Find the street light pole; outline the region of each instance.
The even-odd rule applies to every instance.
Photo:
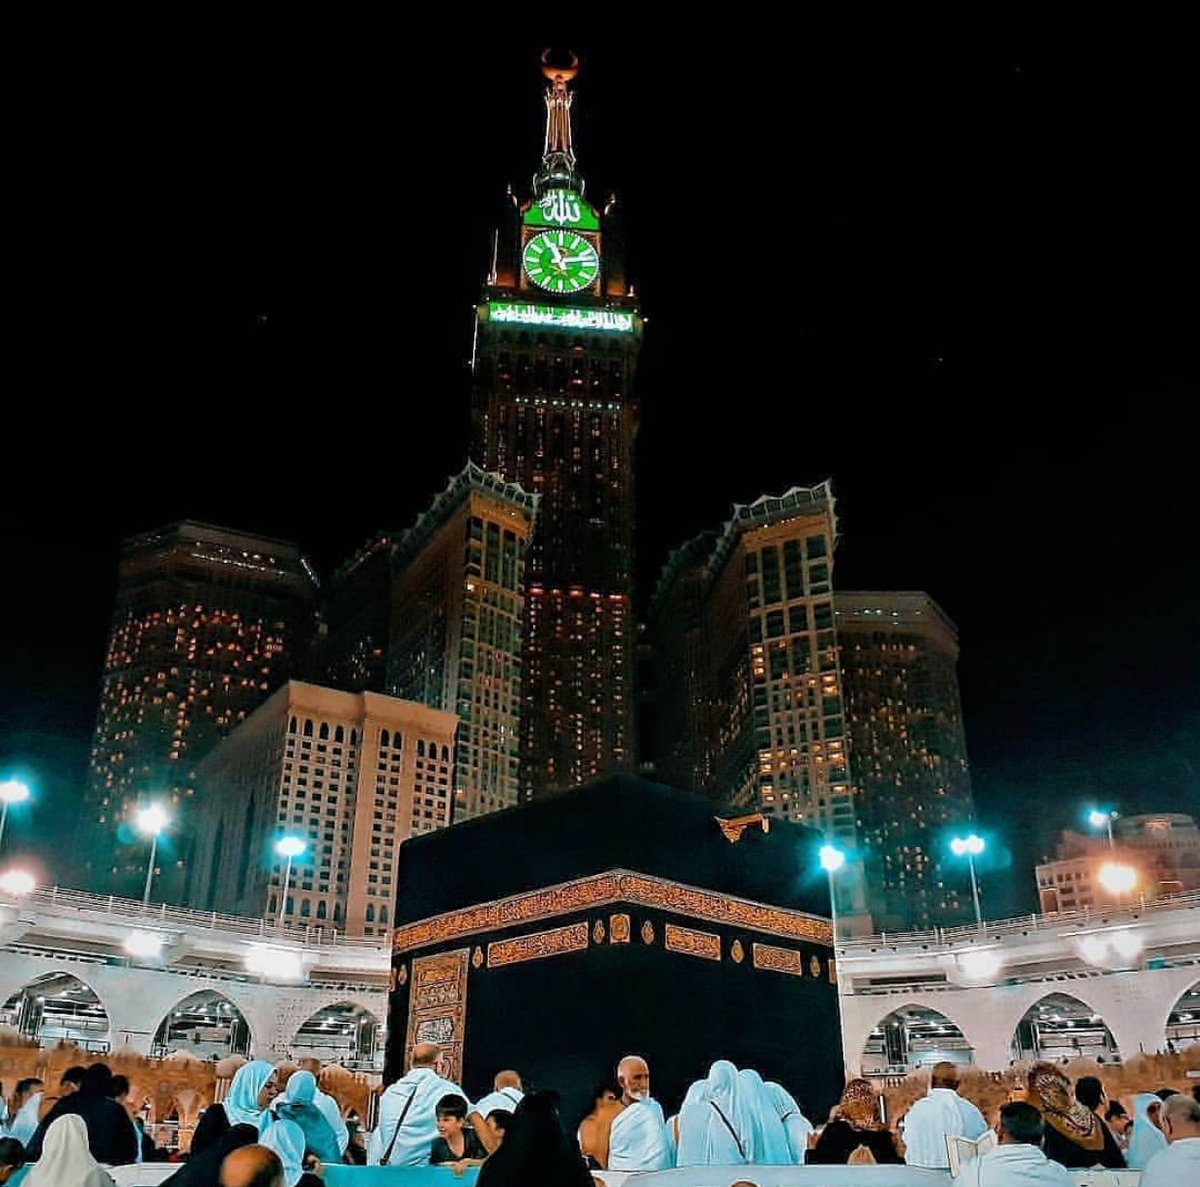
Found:
[[[152,842],[143,897],[143,907],[148,909],[156,860],[158,836],[168,823],[167,813],[160,805],[152,804],[138,811],[135,823],[139,831],[152,837]]]
[[[977,928],[981,930],[983,924],[975,862],[975,857],[984,851],[985,844],[982,838],[973,833],[965,838],[955,838],[951,840],[951,850],[957,856],[966,856],[968,860],[972,891],[973,905]]]
[[[821,867],[827,872],[830,899],[831,927],[835,955],[836,957],[837,927],[837,913],[834,875],[837,870],[841,869],[845,862],[845,854],[830,842],[821,847],[819,854],[819,860]]]
[[[278,926],[283,925],[287,902],[287,893],[293,859],[302,855],[307,847],[306,842],[297,837],[283,837],[276,844],[275,848],[277,855],[284,856],[286,861],[278,914]]]
[[[144,908],[148,908],[150,901],[151,889],[156,857],[158,833],[156,831],[152,837],[152,842],[145,884],[143,899],[143,904]]]
[[[1094,829],[1104,825],[1106,829],[1110,852],[1115,854],[1115,843],[1113,829],[1113,822],[1120,814],[1114,810],[1102,811],[1094,808],[1089,814],[1089,822]]]
[[[2,845],[8,811],[10,804],[21,803],[29,798],[29,789],[25,784],[17,780],[8,780],[0,784],[0,847]]]

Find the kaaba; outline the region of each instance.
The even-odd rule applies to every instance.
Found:
[[[389,1015],[386,1082],[402,1074],[416,1042],[438,1042],[468,1097],[487,1092],[498,1069],[517,1068],[528,1086],[557,1089],[569,1124],[590,1110],[593,1086],[614,1080],[616,1063],[624,1054],[640,1054],[650,1063],[652,1093],[671,1114],[689,1085],[721,1057],[783,1084],[816,1116],[825,1116],[842,1087],[842,1054],[827,882],[818,862],[821,835],[803,826],[753,815],[736,817],[697,795],[623,775],[591,783],[565,793],[408,840],[400,848]]]

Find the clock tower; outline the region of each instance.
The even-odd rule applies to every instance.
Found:
[[[570,84],[579,70],[577,57],[557,67],[544,55],[546,130],[542,160],[527,200],[510,193],[503,218],[494,233],[487,286],[477,311],[473,369],[473,461],[540,496],[537,521],[527,561],[522,680],[520,784],[523,798],[539,797],[634,766],[633,448],[638,422],[633,382],[644,327],[631,286],[627,283],[616,200],[597,208],[587,198],[572,144]]]

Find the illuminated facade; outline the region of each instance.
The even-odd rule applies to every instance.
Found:
[[[825,483],[738,506],[720,534],[697,538],[671,558],[656,592],[651,612],[660,728],[658,775],[728,803],[813,825],[841,844],[853,845],[857,836],[854,797],[847,765],[844,704],[839,671],[832,591],[832,568],[836,529],[832,489]]]
[[[1159,813],[1120,817],[1114,823],[1114,842],[1111,847],[1105,834],[1083,834],[1073,831],[1064,831],[1057,845],[1055,859],[1041,863],[1035,868],[1041,910],[1046,914],[1156,898],[1200,890],[1200,828],[1193,817],[1178,813]],[[1103,869],[1112,862],[1132,868],[1135,883],[1129,891],[1106,888]]]
[[[615,200],[600,210],[588,203],[575,164],[570,121],[572,67],[545,67],[547,120],[543,158],[528,202],[513,201],[495,237],[486,293],[477,310],[473,389],[474,461],[541,499],[527,564],[520,778],[522,798],[545,795],[615,771],[633,769],[634,753],[633,484],[632,454],[639,414],[632,390],[643,325],[624,270],[622,240]]]
[[[78,848],[82,876],[97,891],[139,896],[146,868],[147,842],[132,829],[132,810],[152,799],[166,804],[181,837],[190,836],[196,762],[261,704],[286,679],[307,644],[315,606],[315,578],[296,545],[188,521],[128,539],[122,547],[115,607],[107,647]],[[160,843],[157,894],[169,902],[181,896],[187,864],[186,844],[174,840],[171,830]]]
[[[974,811],[957,676],[958,643],[955,626],[927,594],[916,592],[838,592],[833,599],[847,720],[851,774],[855,792],[860,852],[873,924],[877,931],[909,930],[964,921],[971,916],[971,899],[964,862],[949,855],[949,839],[973,821]]]
[[[515,805],[519,799],[520,722],[522,715],[522,633],[525,557],[534,523],[537,497],[469,464],[396,545],[391,593],[386,685],[389,694],[451,711],[459,717],[453,819],[459,820]]]
[[[376,693],[350,693],[290,680],[198,765],[196,776],[200,809],[193,824],[197,837],[188,893],[190,907],[278,920],[296,924],[335,929],[349,935],[382,935],[389,929],[394,902],[396,850],[406,838],[449,824],[453,794],[453,747],[457,719],[450,713]],[[302,839],[308,848],[291,864],[286,903],[280,903],[287,864],[274,850],[283,835]]]

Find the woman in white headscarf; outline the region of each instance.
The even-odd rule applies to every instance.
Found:
[[[1134,1119],[1130,1134],[1130,1141],[1125,1155],[1127,1168],[1142,1171],[1151,1157],[1168,1146],[1168,1141],[1156,1121],[1162,1103],[1159,1097],[1152,1093],[1141,1093],[1134,1098]]]
[[[779,1116],[759,1074],[754,1069],[744,1069],[739,1072],[735,1114],[737,1131],[749,1135],[747,1145],[747,1162],[756,1165],[790,1165],[792,1160],[786,1134]]]
[[[702,1090],[680,1114],[680,1136],[677,1166],[743,1165],[749,1163],[748,1148],[749,1133],[739,1132],[735,1119],[737,1112],[738,1072],[732,1062],[721,1060],[712,1065]]]
[[[809,1137],[814,1129],[813,1125],[802,1113],[795,1099],[780,1084],[773,1082],[767,1082],[764,1086],[768,1097],[784,1128],[793,1164],[802,1165],[805,1161]]]
[[[224,1100],[211,1108],[219,1108],[223,1110],[230,1125],[244,1124],[259,1125],[264,1111],[278,1093],[274,1066],[267,1062],[256,1060],[243,1065],[236,1073]]]
[[[23,1187],[115,1187],[115,1182],[90,1153],[87,1127],[82,1116],[75,1114],[65,1114],[53,1121],[46,1130],[40,1159],[31,1167]]]

